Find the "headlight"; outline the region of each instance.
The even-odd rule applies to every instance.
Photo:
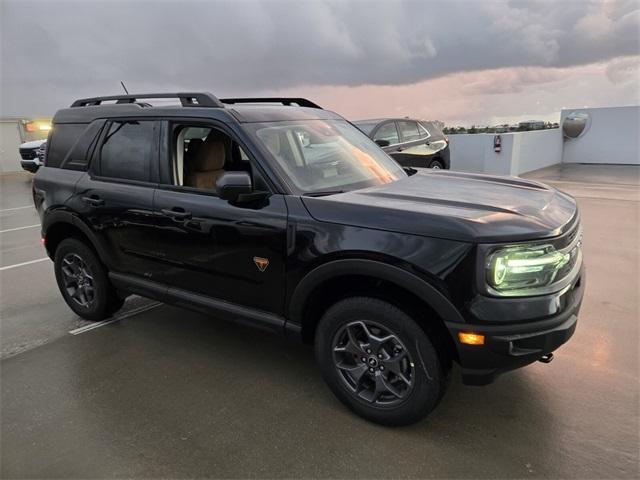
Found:
[[[488,257],[486,265],[486,279],[488,284],[497,294],[506,295],[535,294],[535,290],[542,290],[556,281],[559,272],[564,271],[569,263],[574,264],[579,251],[579,245],[567,251],[558,251],[551,245],[523,245],[504,248],[494,252]]]

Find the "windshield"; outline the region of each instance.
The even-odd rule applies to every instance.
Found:
[[[274,122],[250,124],[248,128],[271,154],[279,168],[293,186],[302,193],[334,192],[350,190],[388,183],[406,176],[404,170],[363,133],[345,120],[319,120],[310,120]]]

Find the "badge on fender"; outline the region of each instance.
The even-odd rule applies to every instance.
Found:
[[[260,257],[253,257],[253,260],[255,264],[260,271],[260,272],[264,272],[268,266],[270,261],[266,258]]]

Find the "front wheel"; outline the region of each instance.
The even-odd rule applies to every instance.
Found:
[[[119,298],[114,288],[107,277],[107,271],[93,250],[80,240],[73,238],[69,238],[62,241],[55,252],[54,265],[55,274],[59,289],[68,306],[78,315],[84,319],[96,321],[105,319],[122,307],[123,299]]]
[[[430,339],[411,317],[393,305],[377,299],[365,297],[353,297],[338,302],[324,314],[318,326],[315,343],[316,358],[325,380],[335,395],[348,407],[360,416],[380,424],[397,426],[411,424],[421,419],[436,407],[445,389],[446,372]]]
[[[443,163],[439,160],[434,160],[430,162],[428,168],[435,169],[444,169],[444,167]]]

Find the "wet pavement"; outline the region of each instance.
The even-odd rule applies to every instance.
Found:
[[[538,364],[504,375],[489,387],[462,386],[456,369],[444,401],[424,422],[405,428],[383,428],[360,419],[345,410],[324,385],[308,347],[288,344],[278,337],[137,297],[127,301],[118,321],[92,329],[65,306],[55,286],[52,266],[39,242],[38,217],[30,206],[30,181],[27,175],[0,176],[0,337],[1,478],[211,477],[456,478],[639,478],[639,269],[640,223],[639,168],[628,167],[575,166],[542,170],[528,176],[555,185],[576,196],[581,207],[588,275],[586,294],[576,334],[556,355],[551,365]]]

